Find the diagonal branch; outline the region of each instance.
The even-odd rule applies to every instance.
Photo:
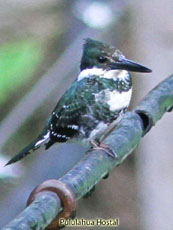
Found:
[[[108,145],[118,156],[118,159],[113,159],[104,152],[99,150],[89,151],[79,163],[70,171],[61,178],[59,180],[68,186],[73,193],[76,199],[79,199],[85,195],[96,184],[113,168],[122,163],[125,158],[134,150],[139,143],[141,139],[164,114],[166,112],[172,111],[173,105],[173,75],[172,75],[162,82],[150,92],[134,110],[125,114],[123,118],[109,136],[104,140],[104,144]],[[34,229],[43,229],[53,220],[60,209],[59,198],[52,200],[52,193],[44,192],[40,192],[36,197],[29,207],[22,212],[18,217],[2,229],[4,230],[21,229],[33,229],[33,224],[32,217],[38,217],[34,220],[35,222]],[[45,197],[47,198],[46,209],[42,209]],[[52,212],[52,207],[56,208]],[[32,211],[32,216],[28,214]],[[25,225],[25,228],[21,227]]]

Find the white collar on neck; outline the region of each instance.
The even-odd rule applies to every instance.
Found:
[[[124,80],[129,75],[127,71],[125,70],[105,70],[100,68],[94,67],[93,68],[87,69],[82,70],[77,79],[79,81],[85,78],[88,78],[92,76],[97,76],[101,78],[114,79],[116,80],[118,78]]]
[[[106,70],[104,70],[100,68],[92,67],[94,68],[86,69],[82,70],[77,79],[79,81],[85,78],[89,78],[91,76],[101,76],[105,74]]]

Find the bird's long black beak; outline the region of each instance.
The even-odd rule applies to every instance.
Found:
[[[132,61],[125,58],[121,58],[119,61],[115,61],[115,62],[111,64],[111,69],[118,69],[130,71],[135,72],[140,72],[147,73],[152,72],[152,70],[142,65]]]

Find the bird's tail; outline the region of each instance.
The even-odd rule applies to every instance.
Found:
[[[15,156],[11,159],[9,160],[5,166],[12,164],[22,159],[28,155],[29,154],[30,154],[37,149],[42,145],[48,142],[50,138],[50,132],[48,131],[43,131],[38,137],[23,149]]]

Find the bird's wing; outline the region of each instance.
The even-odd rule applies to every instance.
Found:
[[[58,142],[65,142],[73,137],[73,136],[79,132],[79,122],[78,122],[82,114],[85,114],[86,110],[86,96],[88,88],[87,80],[83,80],[79,82],[76,80],[72,85],[64,94],[61,98],[53,111],[51,116],[48,122],[48,126],[50,131],[50,141],[47,145],[46,147],[49,148],[55,141]]]
[[[108,79],[100,79],[94,76],[89,78],[85,78],[79,81],[74,81],[70,88],[67,90],[61,98],[53,111],[48,123],[48,128],[50,131],[50,140],[46,147],[48,148],[55,142],[65,142],[73,137],[78,133],[80,128],[79,125],[81,121],[83,115],[90,113],[89,108],[95,108],[94,111],[100,111],[100,107],[104,108],[103,109],[103,114],[98,113],[98,120],[105,119],[101,117],[107,115],[108,109],[109,111],[108,105],[102,103],[102,99],[100,102],[96,103],[95,99],[95,95],[103,90],[104,91],[108,86],[110,90],[115,90],[116,84],[112,80]]]
[[[27,146],[6,164],[6,165],[14,163],[18,161],[26,156],[33,151],[38,148],[43,144],[46,144],[46,149],[50,147],[53,143],[58,142],[65,142],[70,139],[76,134],[78,133],[80,128],[79,124],[82,118],[82,115],[89,113],[88,109],[95,106],[95,110],[99,109],[100,105],[103,109],[102,113],[98,113],[98,120],[105,119],[104,117],[107,112],[108,108],[102,104],[95,103],[95,95],[108,87],[108,83],[110,84],[109,87],[112,91],[116,86],[111,81],[106,79],[102,79],[101,81],[97,78],[85,78],[78,82],[77,79],[68,90],[64,94],[59,101],[57,105],[53,111],[47,123],[42,132],[32,143]],[[110,118],[110,112],[109,115]]]
[[[20,160],[26,156],[31,153],[45,143],[46,149],[50,147],[53,143],[58,142],[64,142],[68,140],[69,138],[73,137],[78,130],[77,121],[77,120],[80,115],[80,111],[82,111],[83,107],[82,103],[78,102],[78,100],[76,100],[77,95],[76,94],[76,89],[79,88],[77,82],[74,82],[70,88],[61,98],[55,108],[42,132],[39,136],[23,149],[6,164],[7,165],[14,163]],[[59,136],[54,136],[54,134],[56,134]]]

